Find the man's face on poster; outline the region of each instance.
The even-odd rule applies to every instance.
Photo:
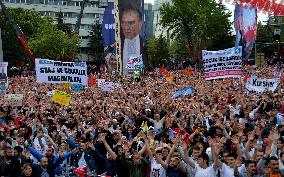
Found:
[[[142,26],[142,22],[140,18],[139,17],[139,13],[137,11],[133,10],[128,10],[130,11],[124,11],[122,17],[122,22],[121,22],[123,34],[124,34],[125,38],[132,39],[137,36],[140,32]]]

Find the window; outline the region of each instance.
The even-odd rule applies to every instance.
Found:
[[[67,1],[63,1],[62,4],[63,6],[67,6]]]
[[[80,6],[80,2],[75,2],[75,6]]]
[[[20,0],[16,0],[16,3],[21,3]]]
[[[49,4],[49,0],[44,0],[44,4]]]
[[[15,0],[10,0],[10,3],[15,3]]]

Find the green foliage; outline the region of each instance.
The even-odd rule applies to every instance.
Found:
[[[57,28],[62,31],[66,34],[71,35],[72,33],[72,29],[71,24],[68,24],[64,23],[64,17],[62,12],[60,11],[57,16]]]
[[[187,42],[184,38],[176,37],[171,43],[170,47],[169,48],[169,52],[172,57],[180,61],[189,59],[190,55],[190,53],[186,46],[187,46]]]
[[[90,48],[91,52],[90,53],[98,59],[102,59],[104,55],[104,50],[102,34],[102,25],[99,23],[96,23],[92,24],[92,30],[90,38]]]
[[[158,67],[160,65],[166,64],[166,63],[169,58],[169,50],[168,46],[167,41],[164,37],[160,36],[158,39],[154,38],[150,39],[147,40],[147,54],[148,64],[150,68]]]
[[[74,59],[77,50],[79,46],[79,39],[77,36],[73,35],[70,36],[59,30],[58,31],[55,27],[52,29],[47,29],[38,34],[37,37],[33,38],[30,43],[30,48],[32,49],[36,56],[40,56],[40,58],[46,58],[59,60],[68,61]]]
[[[172,0],[172,3],[167,3],[162,6],[161,11],[161,16],[162,18],[160,23],[163,27],[168,29],[172,31],[172,38],[178,36],[183,38],[189,46],[192,44],[195,52],[195,59],[198,59],[198,55],[199,47],[201,43],[205,43],[206,48],[209,48],[214,45],[215,41],[224,36],[228,36],[232,24],[228,21],[232,13],[226,12],[224,5],[217,3],[213,0]]]
[[[13,9],[8,9],[11,15],[18,24],[25,36],[34,55],[38,58],[63,59],[74,57],[79,46],[79,38],[76,36],[70,36],[66,35],[53,24],[52,18],[48,17],[43,17],[37,12],[34,9],[30,10],[19,8]],[[22,46],[17,38],[16,33],[6,17],[5,18],[1,11],[0,18],[0,27],[2,30],[2,38],[3,46],[4,60],[10,63],[18,63],[19,60],[23,60],[27,59]]]

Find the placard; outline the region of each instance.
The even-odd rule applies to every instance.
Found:
[[[66,106],[68,106],[72,98],[72,95],[62,91],[56,90],[55,90],[53,95],[51,99],[52,99],[53,102]]]
[[[84,86],[80,84],[72,84],[72,91],[76,91],[75,92],[84,90]]]
[[[8,103],[7,104],[13,107],[20,106],[22,106],[23,96],[23,94],[7,94],[4,96],[4,100]]]
[[[275,79],[262,79],[254,77],[251,77],[247,79],[246,89],[249,91],[262,92],[266,91],[270,91],[274,92],[279,84],[280,83],[280,79],[279,78]]]
[[[206,80],[216,79],[234,77],[241,77],[242,73],[242,48],[240,45],[239,47],[216,51],[211,51],[203,50],[202,53],[204,69],[204,76]]]

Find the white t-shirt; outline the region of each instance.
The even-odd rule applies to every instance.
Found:
[[[152,159],[151,162],[151,170],[150,177],[166,177],[166,171],[162,166],[162,165],[157,163],[155,159]]]
[[[232,168],[223,163],[220,171],[220,176],[223,177],[227,177],[231,176],[229,177],[234,177],[234,168]],[[243,164],[242,166],[238,167],[239,174],[240,173],[241,173],[245,167]]]
[[[81,158],[79,160],[78,164],[79,168],[83,168],[87,166],[87,164],[84,158],[84,153],[83,151]]]
[[[216,177],[216,173],[214,168],[213,165],[210,166],[205,169],[200,167],[197,163],[195,166],[195,176],[193,177]]]

